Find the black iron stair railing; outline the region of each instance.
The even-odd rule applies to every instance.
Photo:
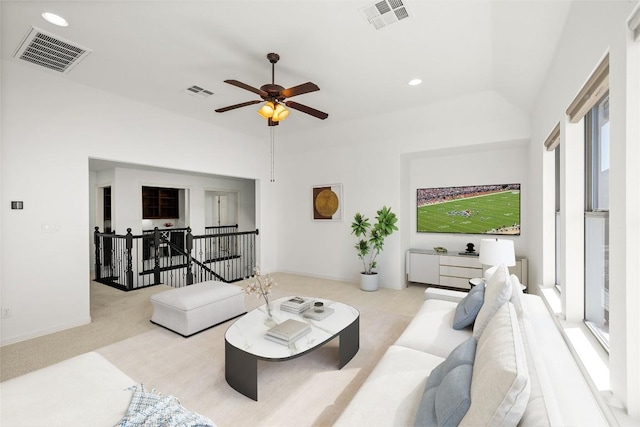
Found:
[[[237,230],[237,226],[216,227],[213,233],[194,237],[190,228],[158,230],[145,230],[142,235],[133,236],[129,227],[126,235],[118,235],[114,233],[100,233],[97,226],[94,232],[95,258],[95,280],[125,291],[161,284],[177,287],[185,286],[207,280],[217,280],[227,282],[234,282],[251,276],[255,268],[255,240],[259,230],[243,232],[222,232],[229,230]]]

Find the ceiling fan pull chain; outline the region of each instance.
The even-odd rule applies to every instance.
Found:
[[[275,146],[274,139],[274,127],[270,127],[271,151],[271,182],[275,182],[274,171],[274,165],[275,149],[274,144]]]

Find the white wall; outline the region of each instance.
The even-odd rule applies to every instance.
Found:
[[[2,201],[2,268],[0,280],[2,307],[12,309],[12,317],[1,322],[1,344],[7,344],[89,322],[89,253],[87,246],[90,230],[90,200],[88,158],[95,158],[227,176],[268,179],[268,147],[263,143],[207,124],[72,83],[56,73],[9,62],[2,62]],[[260,227],[272,223],[277,205],[272,194],[273,187],[265,186],[257,196],[256,228],[261,228],[261,247],[268,245],[274,235],[273,227]],[[24,200],[25,210],[9,211],[10,200]],[[276,263],[271,251],[263,251],[262,264],[268,266]],[[139,216],[118,213],[117,221],[139,221]],[[56,232],[43,232],[43,225],[47,225]],[[242,159],[242,162],[229,162],[227,158]]]
[[[543,142],[558,121],[561,126],[561,144],[570,144],[575,129],[566,122],[565,110],[606,53],[610,53],[610,118],[611,122],[610,183],[610,233],[609,248],[610,346],[609,363],[611,388],[614,395],[636,420],[640,419],[640,331],[638,278],[640,274],[640,249],[637,244],[639,235],[639,206],[640,192],[638,124],[640,97],[640,55],[638,43],[632,43],[626,22],[632,10],[639,2],[575,2],[572,6],[565,29],[532,117],[532,143],[530,149],[530,180],[534,194],[532,203],[542,207],[542,219],[532,223],[530,277],[532,281],[544,286],[553,285],[553,212],[554,208],[553,183],[553,154],[544,151]],[[577,257],[568,251],[563,256],[568,283],[565,283],[565,314],[570,317],[581,311],[581,263],[579,249]],[[569,180],[581,177],[567,177],[561,190],[562,206],[580,206],[582,199],[580,192],[572,191]],[[572,147],[563,147],[566,152],[573,153]],[[582,160],[569,158],[565,162],[578,162]]]
[[[357,282],[361,264],[354,250],[355,239],[351,234],[350,224],[355,212],[359,211],[373,218],[377,209],[384,205],[391,206],[399,218],[399,231],[386,240],[384,251],[379,258],[380,285],[386,287],[400,289],[405,284],[404,253],[415,241],[415,221],[411,222],[411,214],[415,209],[415,191],[411,197],[411,159],[416,155],[425,159],[425,152],[449,148],[529,139],[529,117],[494,92],[484,92],[394,114],[325,127],[321,130],[279,139],[276,179],[279,203],[288,209],[279,212],[278,266],[280,270]],[[313,221],[311,210],[311,189],[313,185],[343,183],[343,220],[339,222]],[[522,161],[522,143],[514,143],[518,148],[514,150],[508,144],[489,148],[489,154],[497,147],[495,164],[514,162],[526,171],[526,165]],[[458,175],[470,178],[469,166],[474,160],[463,154],[459,161],[454,155],[441,164],[453,183]],[[526,174],[520,172],[511,174],[516,169],[509,165],[503,170],[488,168],[481,181],[524,180]],[[488,158],[481,154],[483,162]]]

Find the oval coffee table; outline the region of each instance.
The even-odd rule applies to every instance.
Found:
[[[339,336],[339,369],[345,366],[359,350],[359,311],[353,307],[342,303],[318,298],[309,298],[315,301],[322,301],[325,306],[335,311],[322,320],[312,320],[301,315],[279,310],[280,303],[293,297],[284,297],[271,302],[274,323],[269,319],[264,305],[251,311],[237,320],[228,329],[225,334],[225,377],[229,385],[239,392],[252,399],[257,401],[257,371],[258,359],[278,362],[297,358],[318,348],[334,338]],[[311,332],[289,345],[284,345],[267,340],[264,336],[270,327],[289,319],[300,320],[311,324]]]

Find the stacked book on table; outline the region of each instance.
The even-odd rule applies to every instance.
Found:
[[[311,299],[307,299],[300,297],[294,297],[280,303],[280,310],[297,314],[299,314],[307,310],[311,307],[312,301]]]
[[[265,336],[266,339],[285,345],[291,344],[311,331],[310,325],[304,322],[293,319],[288,319],[283,322],[275,326],[268,330]]]

